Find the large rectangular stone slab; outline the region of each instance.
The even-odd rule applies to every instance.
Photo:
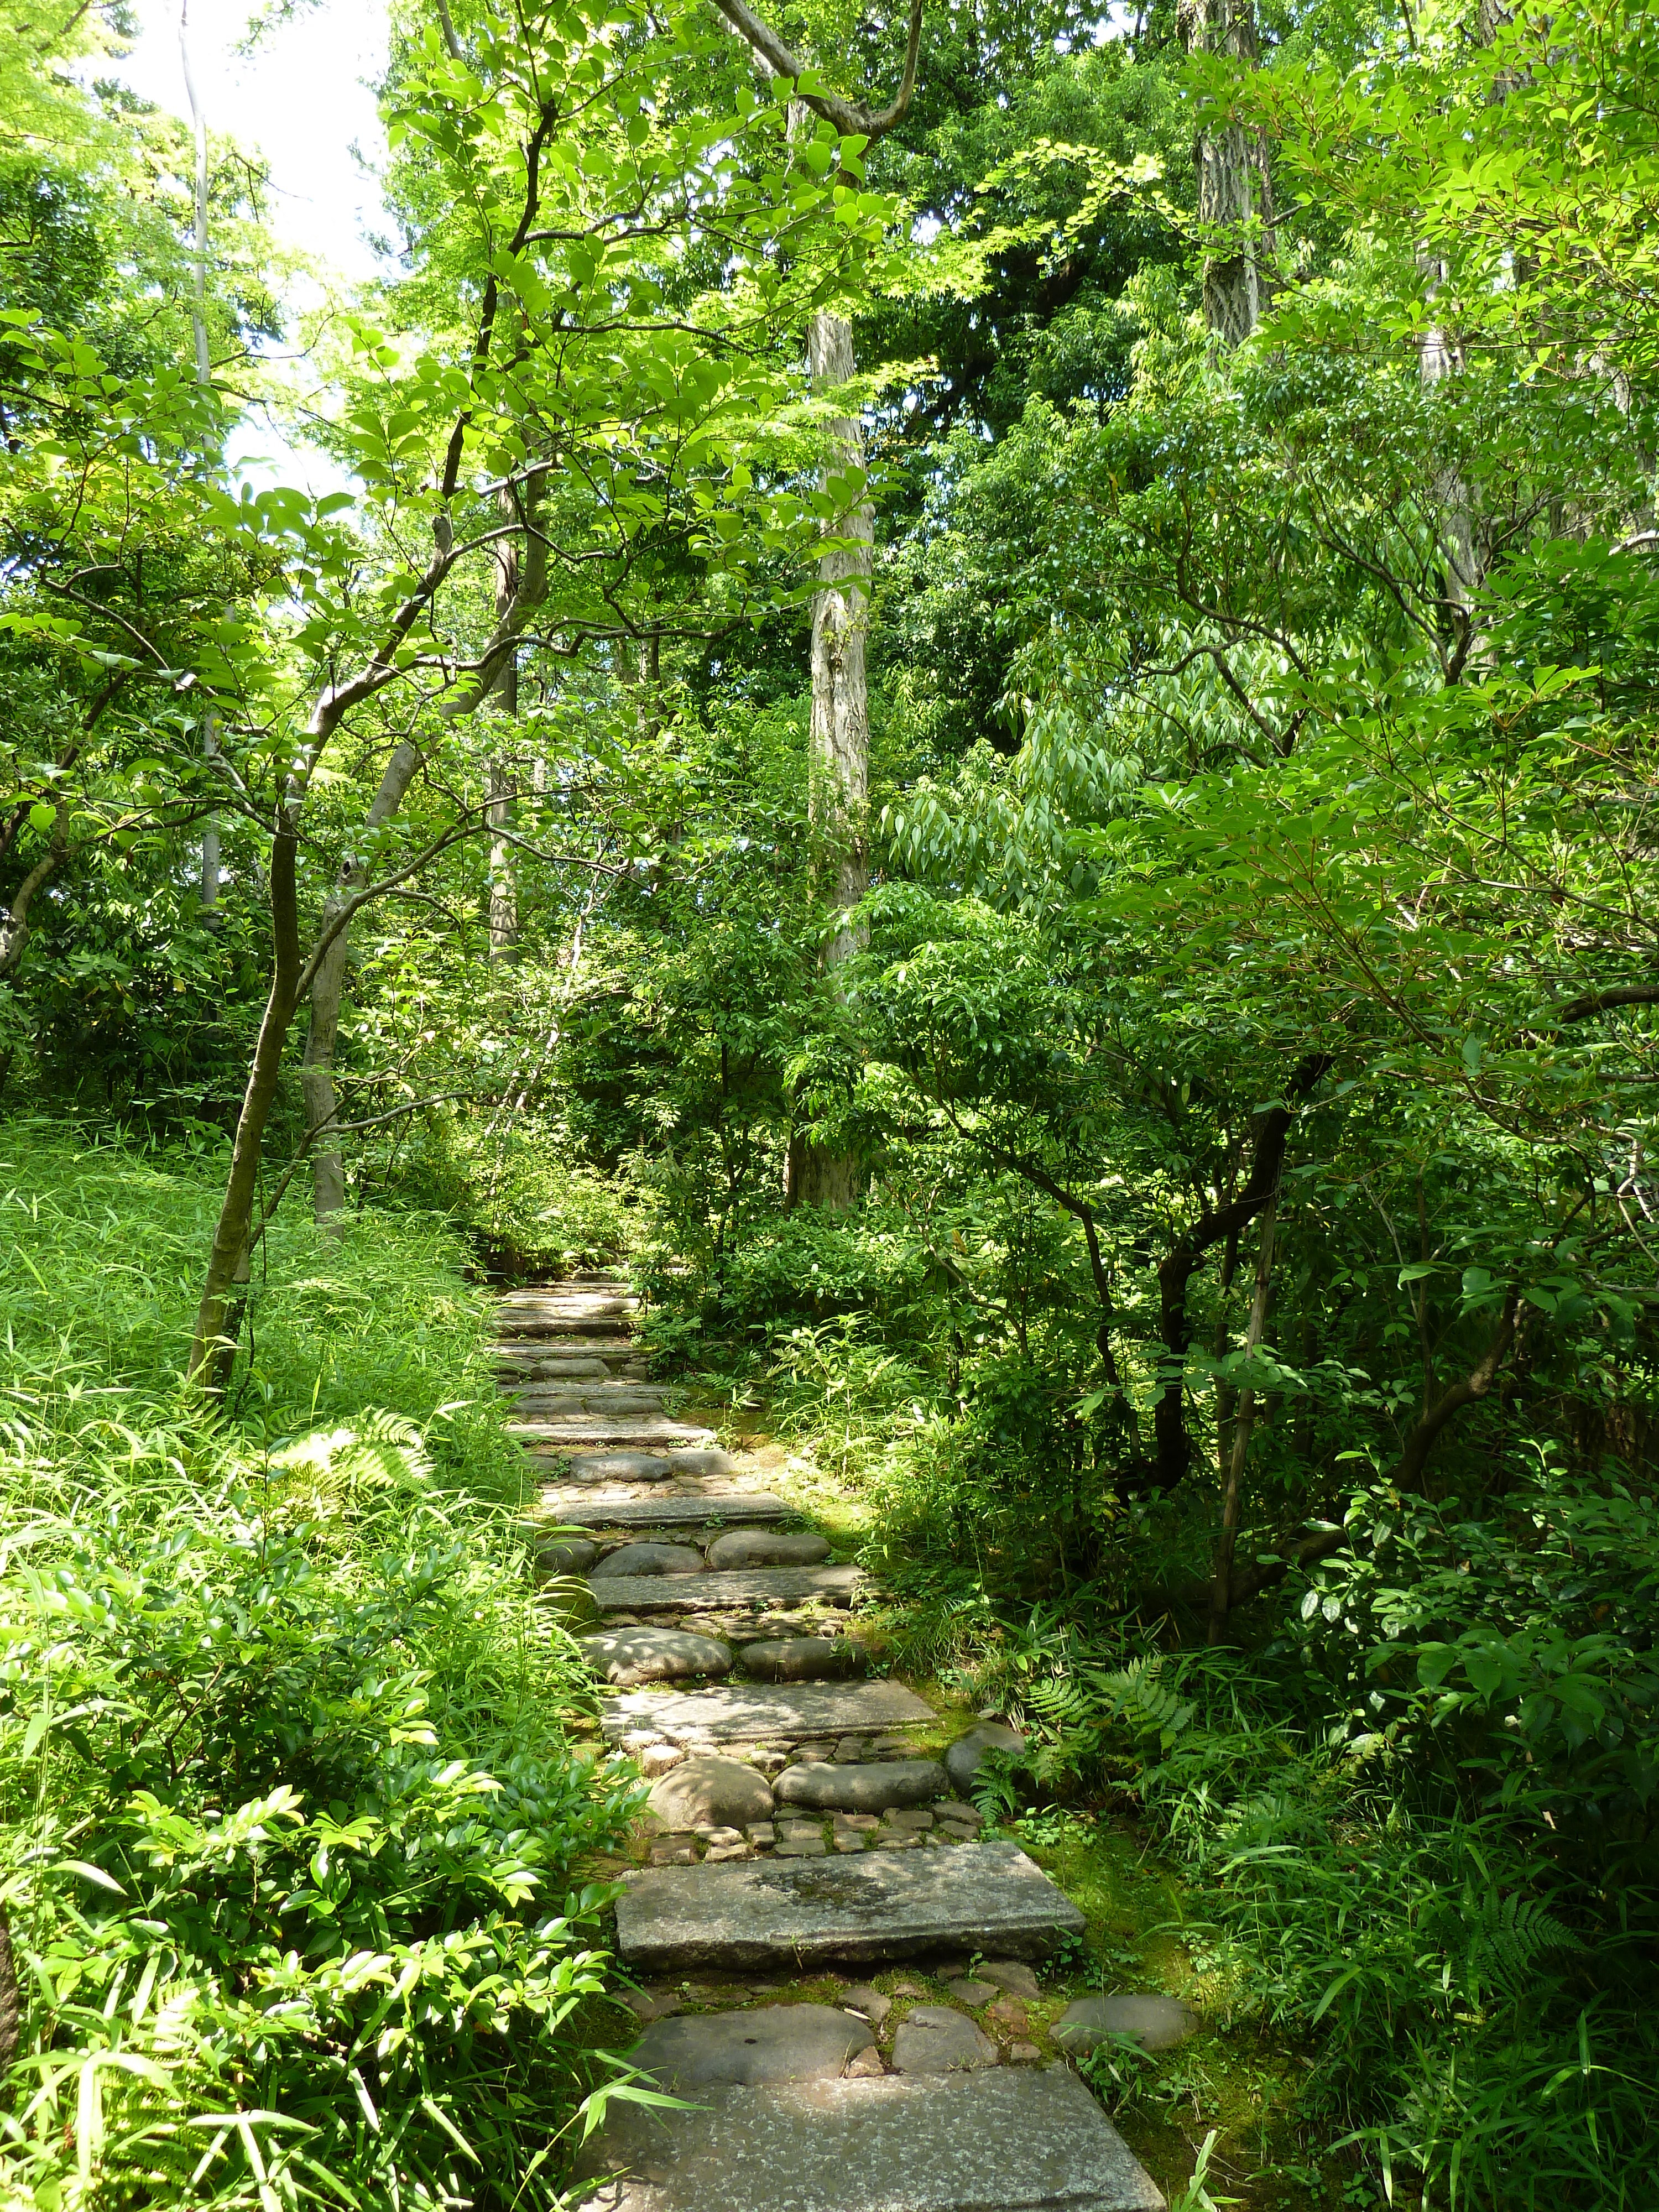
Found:
[[[815,1597],[839,1605],[849,1604],[868,1580],[863,1571],[854,1565],[803,1568],[777,1568],[658,1577],[600,1577],[589,1585],[601,1612],[688,1613],[758,1604],[776,1598],[791,1606]]]
[[[602,2161],[631,2171],[583,2200],[581,2212],[1164,2212],[1165,2199],[1078,2078],[1068,2071],[1004,2067],[969,2074],[804,2081],[697,2091],[698,2111],[662,2114],[615,2106],[605,2135],[584,2156],[590,2172]]]
[[[683,1445],[707,1446],[714,1441],[714,1431],[651,1415],[583,1415],[556,1420],[507,1422],[507,1431],[531,1448],[544,1452],[554,1449],[586,1450],[611,1446],[634,1448]]]
[[[949,1947],[1000,1957],[1042,1958],[1051,1953],[1062,1933],[1083,1934],[1085,1917],[1016,1844],[1002,1842],[943,1849],[875,1852],[824,1859],[770,1859],[654,1868],[634,1877],[617,1905],[618,1944],[622,1960],[640,1973],[719,1966],[723,1970],[779,1967],[801,1973],[837,1960],[872,1965]]]
[[[602,1732],[613,1741],[635,1728],[649,1727],[673,1743],[808,1741],[927,1725],[936,1718],[930,1706],[904,1685],[890,1680],[843,1684],[729,1683],[702,1692],[635,1691],[607,1704],[602,1716]]]
[[[767,1492],[710,1491],[689,1493],[670,1488],[654,1490],[644,1495],[585,1488],[543,1490],[539,1503],[543,1513],[558,1523],[592,1529],[616,1527],[669,1527],[719,1522],[732,1525],[769,1523],[788,1516],[797,1510],[783,1499]]]

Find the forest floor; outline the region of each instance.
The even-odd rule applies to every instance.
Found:
[[[1181,2001],[1196,2018],[1191,2032],[1174,2047],[1147,2053],[1120,2040],[1089,2053],[1080,2068],[1128,2147],[1175,2206],[1238,2205],[1256,2212],[1374,2201],[1369,2185],[1310,2154],[1297,2112],[1305,2057],[1230,2017],[1224,1965],[1187,1890],[1121,1799],[1110,1804],[1036,1807],[983,1827],[978,1841],[1018,1844],[1082,1911],[1087,1926],[1039,1965],[1034,1992],[995,2000],[1002,2013],[961,1996],[971,1960],[908,1956],[875,1968],[806,1969],[700,1965],[683,1972],[641,1972],[627,2000],[647,2022],[767,2003],[824,2006],[876,1993],[883,2063],[891,2068],[893,2037],[912,2011],[955,2005],[1035,2068],[1069,2063],[1054,2033],[1069,2007],[1100,1994],[1146,1993]],[[690,1390],[673,1396],[674,1420],[717,1433],[730,1480],[788,1507],[787,1527],[818,1532],[830,1546],[828,1565],[857,1562],[874,1535],[866,1501],[769,1432],[764,1409],[700,1405]],[[872,1678],[903,1681],[932,1715],[911,1725],[908,1756],[941,1759],[963,1732],[992,1717],[945,1682],[890,1669],[883,1654],[902,1644],[905,1605],[872,1581],[847,1607],[790,1605],[784,1633],[852,1636],[870,1655]],[[710,1842],[661,1834],[663,1821],[647,1816],[627,1853],[592,1859],[581,1870],[591,1878],[635,1882],[653,1867],[696,1858]],[[689,1612],[696,1584],[678,1575],[657,1585],[683,1609],[621,1615],[629,1632],[657,1623],[716,1636],[767,1633],[760,1602],[747,1631],[729,1614]],[[574,1510],[569,1489],[542,1492],[541,1517],[603,1534],[604,1508]],[[550,1589],[579,1631],[599,1628],[586,1593],[602,1589],[598,1578]],[[745,1857],[773,1849],[769,1825],[757,1844],[726,1830],[720,1856]],[[685,1752],[635,1738],[648,1774]],[[613,1543],[665,1533],[637,1526],[611,1533]],[[651,1485],[623,1486],[648,1510]],[[826,1831],[816,1850],[847,1849]],[[728,1496],[730,1526],[741,1525],[742,1509]],[[532,1449],[548,1449],[551,1440],[540,1427]],[[590,1431],[597,1398],[582,1407]]]

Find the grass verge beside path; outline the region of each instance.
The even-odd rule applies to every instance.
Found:
[[[485,1352],[484,1302],[463,1280],[460,1249],[440,1221],[402,1215],[357,1219],[336,1243],[298,1218],[278,1223],[255,1269],[251,1340],[223,1415],[210,1415],[179,1383],[221,1171],[216,1157],[147,1152],[16,1121],[0,1127],[0,1900],[10,1924],[21,2017],[14,2040],[0,2016],[0,2207],[142,2204],[552,2207],[582,2104],[616,2073],[580,2031],[603,1980],[602,1888],[570,1888],[571,1863],[616,1833],[625,1799],[573,1756],[568,1728],[592,1700],[567,1638],[534,1604],[518,1527],[521,1460],[501,1433]]]

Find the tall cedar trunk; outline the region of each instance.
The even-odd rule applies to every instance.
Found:
[[[1269,298],[1267,267],[1273,237],[1273,206],[1267,141],[1260,131],[1231,122],[1200,131],[1194,146],[1200,221],[1210,241],[1203,267],[1203,297],[1207,328],[1224,346],[1237,346],[1253,331]],[[1259,52],[1252,0],[1182,0],[1178,15],[1189,52],[1206,52],[1255,66]]]
[[[314,1218],[322,1227],[335,1225],[344,1204],[343,1163],[337,1146],[319,1138],[338,1115],[334,1065],[349,959],[349,925],[335,934],[312,980],[309,1030],[301,1074],[311,1156]],[[476,671],[445,698],[437,710],[445,721],[453,722],[476,711],[492,693],[531,614],[542,604],[547,587],[547,548],[533,526],[526,531],[525,549],[517,563],[514,590]],[[365,831],[376,831],[398,813],[425,755],[411,738],[404,738],[392,755],[362,825]],[[368,880],[368,862],[362,854],[349,852],[323,908],[319,935],[325,934]],[[541,480],[533,477],[525,487],[523,520],[532,526]]]
[[[1256,1393],[1249,1382],[1238,1395],[1234,1433],[1224,1482],[1221,1523],[1212,1574],[1212,1598],[1207,1641],[1216,1644],[1224,1632],[1231,1601],[1232,1565],[1242,1513],[1243,1481],[1255,1419]],[[1279,1194],[1276,1188],[1261,1213],[1255,1285],[1244,1341],[1246,1354],[1253,1354],[1262,1340],[1268,1307]]]
[[[833,535],[853,542],[823,556],[813,611],[809,763],[810,817],[822,853],[822,896],[833,912],[844,915],[861,901],[868,886],[867,813],[869,735],[866,641],[872,568],[873,511],[866,497],[833,526]],[[862,1186],[862,1164],[854,1154],[830,1149],[798,1134],[791,1139],[786,1166],[785,1206],[801,1204],[844,1210],[855,1200]],[[833,390],[848,383],[854,370],[852,326],[838,315],[822,312],[812,318],[809,340],[809,373],[815,391]],[[852,416],[832,420],[824,482],[864,470],[861,425]],[[842,921],[830,936],[821,957],[829,988],[837,989],[837,971],[864,946],[865,932]]]

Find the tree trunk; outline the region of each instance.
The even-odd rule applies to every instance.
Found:
[[[1261,132],[1233,122],[1200,131],[1194,146],[1199,219],[1207,238],[1202,278],[1206,327],[1224,346],[1234,347],[1252,333],[1270,296],[1267,264],[1271,251],[1273,222],[1270,169],[1266,139]],[[1178,15],[1189,52],[1207,52],[1255,66],[1259,52],[1252,0],[1182,0]]]
[[[1224,1486],[1221,1524],[1213,1566],[1212,1607],[1207,1641],[1212,1645],[1219,1642],[1230,1609],[1232,1563],[1242,1512],[1243,1479],[1254,1424],[1256,1393],[1248,1382],[1239,1395],[1231,1450]],[[1246,1352],[1253,1355],[1262,1338],[1268,1307],[1278,1198],[1276,1188],[1261,1213],[1258,1255],[1252,1303],[1243,1343]]]
[[[488,944],[491,963],[510,961],[517,956],[519,933],[515,851],[506,832],[512,829],[515,779],[512,763],[493,757],[489,763],[486,818],[490,832],[488,862]],[[498,625],[512,611],[520,580],[516,550],[508,542],[497,549],[495,611]],[[509,726],[517,724],[520,708],[517,652],[509,652],[504,661],[492,696],[500,715]],[[502,503],[511,515],[510,495],[502,494]]]
[[[830,526],[833,535],[852,542],[823,556],[813,610],[808,810],[818,847],[821,895],[837,921],[820,954],[830,990],[838,990],[837,970],[864,948],[867,933],[847,919],[868,888],[867,818],[869,732],[866,641],[872,568],[873,511],[862,495],[850,513]],[[790,1140],[785,1170],[785,1202],[846,1210],[863,1188],[863,1165],[857,1157],[794,1134]],[[814,391],[832,390],[849,381],[854,371],[852,325],[838,315],[822,312],[812,318],[809,339],[809,371]],[[834,494],[836,479],[864,472],[861,425],[852,416],[832,419],[823,483]]]
[[[273,943],[271,981],[236,1129],[231,1165],[194,1332],[187,1372],[212,1395],[221,1395],[234,1357],[235,1340],[226,1327],[239,1282],[246,1279],[252,1208],[264,1133],[277,1090],[283,1048],[296,1009],[302,965],[298,923],[296,872],[298,842],[297,808],[286,805],[273,842],[270,875]]]

